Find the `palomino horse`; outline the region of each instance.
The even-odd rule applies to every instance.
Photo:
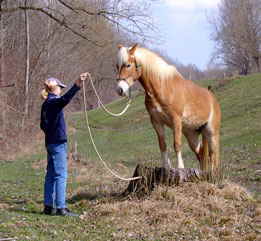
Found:
[[[171,164],[168,156],[164,133],[165,124],[173,130],[174,142],[174,147],[177,157],[177,168],[184,168],[184,164],[181,152],[182,132],[188,140],[189,145],[199,160],[201,169],[205,171],[212,171],[219,167],[220,163],[219,158],[219,147],[221,112],[219,104],[213,94],[208,90],[197,85],[191,81],[184,79],[174,66],[168,64],[158,55],[147,49],[138,47],[137,44],[129,48],[119,45],[118,58],[117,58],[118,80],[117,91],[119,95],[130,96],[130,88],[138,79],[145,91],[145,104],[150,116],[152,124],[157,134],[162,158],[162,163],[165,168],[170,168]],[[202,133],[202,142],[200,137]]]

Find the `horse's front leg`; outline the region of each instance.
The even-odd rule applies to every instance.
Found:
[[[163,167],[167,169],[170,169],[171,167],[171,163],[168,156],[167,150],[167,146],[165,140],[165,129],[163,124],[153,119],[153,117],[151,117],[151,122],[157,134],[159,145],[161,153],[161,158]]]
[[[174,148],[176,153],[178,164],[177,162],[177,167],[180,168],[184,168],[184,163],[182,157],[181,151],[182,141],[182,122],[180,117],[176,115],[174,117],[174,126],[173,128],[174,132],[173,137],[174,135]]]

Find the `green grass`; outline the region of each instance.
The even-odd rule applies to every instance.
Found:
[[[119,231],[118,227],[102,215],[98,215],[96,209],[101,205],[111,201],[110,192],[123,190],[125,185],[111,178],[107,172],[102,166],[90,142],[83,113],[76,113],[67,117],[70,127],[70,150],[72,151],[76,140],[78,144],[78,151],[81,162],[79,166],[75,165],[71,168],[68,186],[69,207],[80,213],[86,212],[90,220],[82,219],[51,217],[41,215],[43,195],[44,168],[32,168],[34,164],[46,159],[42,142],[39,148],[34,149],[35,154],[10,161],[1,161],[0,178],[0,239],[6,237],[17,237],[18,240],[120,240],[113,235]],[[261,199],[261,173],[256,171],[261,169],[261,74],[257,74],[233,79],[225,86],[214,91],[221,104],[223,114],[221,136],[221,157],[226,170],[226,175],[230,180],[240,184],[250,190],[255,198]],[[160,165],[160,155],[156,136],[144,106],[144,96],[137,96],[126,114],[118,118],[112,117],[100,110],[89,111],[89,115],[95,142],[103,158],[116,170],[123,176],[131,176],[134,168],[138,162],[149,160],[159,160],[156,164]],[[198,163],[190,150],[184,138],[183,153],[186,166],[197,167]],[[125,104],[126,100],[119,100],[106,107],[115,112],[120,112]],[[167,129],[167,142],[171,157],[175,161],[175,157],[172,146],[172,131]],[[123,240],[140,240],[137,238],[127,237]],[[83,180],[77,179],[84,169],[83,176]],[[172,240],[160,237],[156,240]],[[84,195],[80,195],[82,190]],[[210,80],[207,84],[211,84]]]

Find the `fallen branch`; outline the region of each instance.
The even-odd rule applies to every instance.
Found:
[[[14,87],[15,85],[13,82],[12,84],[2,85],[0,85],[0,89],[1,88]]]

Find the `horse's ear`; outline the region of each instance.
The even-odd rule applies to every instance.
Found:
[[[129,51],[130,55],[134,55],[135,52],[138,46],[137,42],[136,44],[135,44],[131,47],[130,47]]]
[[[118,44],[117,48],[118,46],[118,49],[120,49],[124,46],[120,44]]]

